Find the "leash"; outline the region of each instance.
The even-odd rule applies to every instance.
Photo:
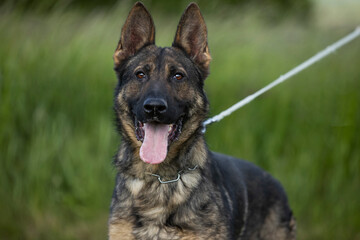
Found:
[[[219,122],[221,120],[225,117],[228,116],[245,105],[249,103],[259,96],[293,76],[317,62],[321,60],[325,57],[347,44],[356,38],[360,36],[360,25],[354,31],[339,40],[326,48],[307,60],[302,63],[289,71],[261,89],[233,105],[227,109],[203,122],[203,126],[202,133],[206,133],[206,126],[215,122]]]

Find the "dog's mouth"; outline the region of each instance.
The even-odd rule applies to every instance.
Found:
[[[164,161],[167,155],[168,147],[171,143],[177,140],[181,133],[182,125],[182,117],[176,123],[172,124],[165,124],[157,122],[148,122],[144,123],[135,119],[135,133],[138,141],[141,141],[142,143],[140,150],[140,157],[144,162],[152,164],[158,164]]]

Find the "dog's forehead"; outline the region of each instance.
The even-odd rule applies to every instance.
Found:
[[[155,45],[151,45],[144,48],[133,58],[129,61],[127,65],[136,67],[139,66],[145,66],[145,65],[149,66],[151,70],[174,67],[183,67],[191,62],[180,49],[172,47],[159,47]]]
[[[155,62],[160,50],[157,46],[153,45],[151,45],[146,47],[141,50],[133,57],[127,62],[127,67],[134,67],[151,63]]]
[[[164,52],[161,60],[162,60],[168,64],[174,65],[174,66],[187,64],[189,61],[189,60],[181,50],[173,47],[165,47],[167,48],[163,48],[163,52]]]

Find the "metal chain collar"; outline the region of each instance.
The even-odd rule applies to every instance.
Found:
[[[179,171],[176,178],[171,180],[165,181],[162,180],[160,175],[152,173],[146,172],[146,174],[153,176],[158,178],[158,181],[162,184],[166,184],[176,182],[180,180],[181,174],[185,173],[187,171],[193,171],[197,169],[198,165],[197,165],[192,168],[188,168],[187,170],[183,170]]]

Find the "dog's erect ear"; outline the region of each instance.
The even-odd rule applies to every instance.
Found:
[[[209,65],[211,58],[208,47],[207,38],[207,30],[206,25],[204,19],[201,14],[199,7],[196,3],[191,3],[187,8],[183,14],[178,25],[177,30],[173,44],[173,47],[178,47],[184,50],[193,60],[200,68],[206,72],[208,71]]]
[[[137,2],[132,8],[122,29],[121,37],[115,52],[113,56],[115,65],[116,66],[120,65],[122,61],[135,54],[138,50],[147,45],[154,44],[155,42],[155,29],[154,24],[152,18],[150,14],[145,7],[141,2]]]

